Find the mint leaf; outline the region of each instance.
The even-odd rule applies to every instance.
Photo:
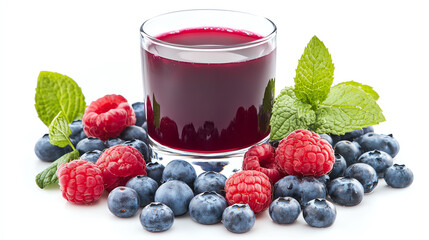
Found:
[[[316,118],[315,112],[312,110],[311,105],[302,102],[295,96],[294,89],[290,87],[287,87],[281,91],[274,104],[272,116],[270,122],[271,127],[270,138],[273,140],[279,140],[284,138],[291,132],[297,129],[301,129],[302,128],[306,129],[315,122]]]
[[[303,54],[300,59],[296,70],[295,85],[295,96],[303,102],[311,105],[316,108],[318,104],[325,100],[330,90],[333,81],[334,67],[332,60],[327,48],[325,46],[315,35],[310,41],[305,49]]]
[[[67,76],[58,73],[43,71],[41,71],[38,77],[35,99],[35,107],[39,117],[44,124],[49,127],[52,121],[60,111],[62,111],[68,123],[71,123],[73,120],[82,118],[86,105],[84,97],[80,88],[72,79]]]
[[[71,134],[71,130],[64,115],[62,111],[60,111],[56,117],[53,120],[49,126],[49,133],[50,143],[57,146],[62,147],[69,145],[73,148],[74,148],[69,139],[69,137]]]
[[[378,94],[371,86],[362,84],[354,81],[349,81],[347,82],[343,82],[336,85],[338,85],[342,84],[355,86],[358,87],[370,95],[375,99],[373,100],[377,100],[379,99],[379,95]]]
[[[354,130],[359,129],[385,121],[385,118],[381,109],[372,95],[361,88],[352,84],[338,84],[332,88],[326,100],[319,107],[316,113],[317,115],[317,122],[310,128],[319,133],[329,133],[339,135],[341,135]]]
[[[56,174],[57,170],[61,164],[69,162],[72,160],[79,158],[79,152],[76,150],[73,151],[68,153],[64,155],[55,161],[47,168],[41,172],[36,176],[36,184],[42,189],[51,184],[54,183],[58,182],[58,179]]]

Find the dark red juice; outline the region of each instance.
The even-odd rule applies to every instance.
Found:
[[[148,46],[146,50],[142,49],[144,82],[146,98],[147,120],[149,136],[160,144],[176,149],[196,152],[213,153],[237,150],[253,145],[268,136],[274,90],[275,64],[275,48],[268,49],[267,45],[262,44],[247,50],[243,49],[238,51],[209,51],[202,53],[176,50],[169,52],[162,52],[155,47]],[[243,44],[262,39],[259,35],[244,31],[222,28],[206,27],[180,30],[163,34],[157,37],[158,40],[180,45],[221,46]],[[260,56],[250,57],[254,56],[256,51]]]

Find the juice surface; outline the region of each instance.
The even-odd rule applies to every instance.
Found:
[[[246,52],[240,52],[243,56],[226,52],[206,56],[203,62],[198,62],[198,55],[180,61],[180,56],[162,57],[146,50],[142,49],[144,81],[146,98],[147,120],[149,136],[159,143],[172,148],[196,152],[214,153],[241,149],[259,142],[269,134],[269,122],[273,97],[274,84],[269,84],[271,79],[275,77],[275,50],[256,58],[242,61],[239,59],[246,59]],[[189,29],[161,34],[157,39],[171,43],[185,45],[212,45],[220,46],[241,44],[260,39],[258,35],[244,31],[212,27]]]

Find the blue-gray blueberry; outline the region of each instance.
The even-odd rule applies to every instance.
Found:
[[[209,192],[205,192],[198,194],[190,200],[189,209],[189,213],[192,219],[197,222],[203,224],[209,225],[214,224],[221,222],[223,212],[228,205],[228,204],[225,198],[219,194],[213,191]]]
[[[275,223],[282,224],[289,224],[294,222],[298,217],[301,211],[301,207],[298,201],[295,199],[291,197],[280,197],[276,199],[270,204],[269,210],[269,214],[271,218]]]
[[[304,206],[303,211],[303,215],[304,219],[310,226],[319,228],[323,228],[331,226],[335,222],[336,216],[336,209],[334,205],[330,202],[325,199],[321,198],[317,198],[310,201]]]
[[[251,209],[248,204],[233,204],[225,209],[222,215],[222,222],[228,231],[235,233],[244,233],[250,231],[254,225],[255,221],[255,214]]]
[[[139,175],[135,177],[134,177],[127,182],[125,186],[134,189],[137,193],[139,197],[140,201],[140,206],[143,207],[154,201],[155,193],[158,188],[158,183],[154,180],[149,177],[140,175]]]
[[[140,221],[142,225],[147,231],[152,232],[161,232],[170,229],[174,222],[174,214],[172,210],[166,205],[162,203],[158,202],[152,202],[142,209],[140,216]]]
[[[108,196],[107,203],[109,209],[116,217],[126,218],[134,216],[137,211],[138,211],[140,206],[139,201],[139,196],[135,190],[127,187],[119,186],[121,187],[117,187],[110,192]]]

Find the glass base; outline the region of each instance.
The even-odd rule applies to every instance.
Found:
[[[269,139],[269,134],[268,136],[251,146],[241,149],[232,151],[217,153],[203,153],[184,151],[179,150],[164,146],[153,139],[149,136],[149,146],[152,152],[152,161],[157,162],[166,166],[171,160],[180,159],[189,162],[196,169],[197,177],[201,172],[210,171],[220,172],[228,178],[229,177],[236,172],[240,171],[242,167],[243,155],[250,147],[264,143],[268,143]]]

